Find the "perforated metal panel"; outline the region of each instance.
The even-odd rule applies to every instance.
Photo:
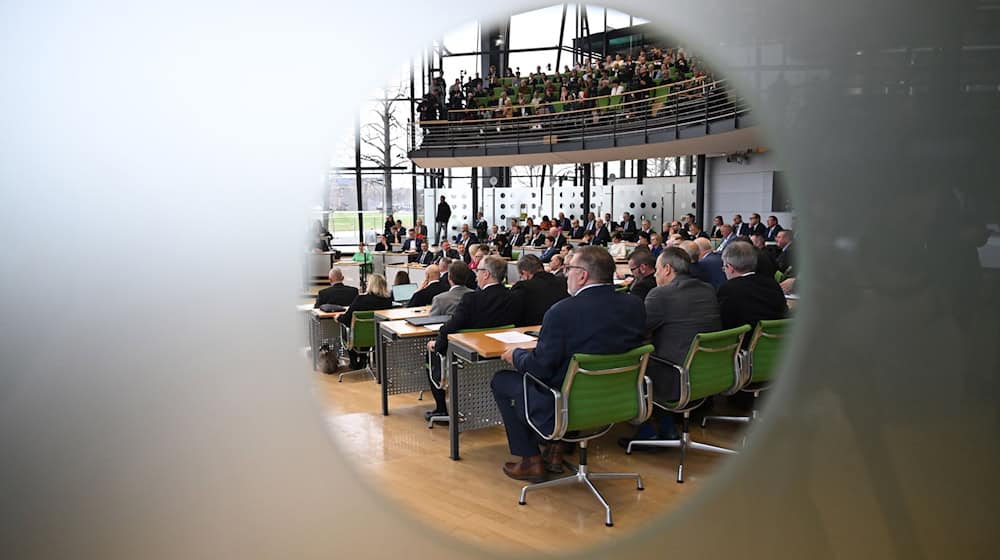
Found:
[[[341,342],[340,331],[340,324],[335,319],[312,316],[310,324],[310,345],[313,362],[313,370],[318,369],[319,348],[324,344],[328,344],[331,349],[339,356],[344,355],[344,349]]]
[[[386,354],[384,383],[388,394],[393,395],[416,392],[429,389],[426,371],[426,349],[427,341],[436,335],[392,340],[391,335],[382,333],[382,342]]]
[[[474,363],[469,363],[462,360],[457,360],[459,368],[458,391],[458,405],[456,410],[459,415],[458,431],[462,432],[499,425],[502,425],[502,420],[490,387],[490,382],[495,372],[504,367],[499,360],[491,360]]]

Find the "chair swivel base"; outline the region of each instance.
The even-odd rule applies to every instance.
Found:
[[[522,488],[519,500],[519,505],[526,505],[526,495],[528,490],[535,490],[545,488],[568,485],[578,483],[585,485],[603,507],[605,511],[605,525],[609,527],[613,526],[613,522],[611,509],[606,500],[593,484],[592,480],[603,479],[635,479],[637,484],[637,490],[642,491],[644,487],[639,473],[607,473],[603,472],[595,473],[589,472],[586,464],[579,464],[575,474],[553,480],[527,485]]]
[[[634,440],[629,443],[625,454],[631,454],[633,445],[637,445],[667,448],[677,448],[682,450],[681,458],[678,470],[677,483],[684,483],[683,470],[684,450],[689,448],[695,450],[706,451],[721,454],[734,455],[738,453],[737,451],[730,449],[694,441],[691,439],[690,434],[685,432],[679,440]]]
[[[371,376],[373,380],[377,379],[376,375],[369,364],[363,368],[345,371],[338,375],[338,382],[342,382],[344,376],[359,373],[367,373]]]
[[[434,415],[429,417],[427,421],[427,425],[428,429],[433,429],[434,422],[442,422],[450,425],[450,416],[446,414],[444,415]]]
[[[704,428],[709,420],[718,421],[749,424],[752,419],[750,416],[730,416],[710,415],[702,418],[700,426]]]

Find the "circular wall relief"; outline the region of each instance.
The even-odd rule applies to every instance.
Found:
[[[519,206],[523,209],[527,208],[527,204],[523,203]]]
[[[536,204],[533,203],[531,206],[532,209],[535,209],[536,208]]]
[[[640,208],[646,208],[646,204],[647,203],[643,202],[640,204]]]
[[[591,203],[590,208],[592,209],[596,209],[596,203]]]
[[[506,216],[505,215],[501,215],[500,218],[501,221],[505,221],[506,220]]]
[[[564,204],[562,203],[560,203],[559,206],[560,209],[564,208]]]
[[[657,203],[656,202],[652,202],[654,203],[651,203],[651,206],[654,210],[657,206]]]
[[[506,205],[505,204],[501,204],[500,207],[501,209],[505,209]]]
[[[537,193],[531,193],[532,198],[535,198],[537,195]]]
[[[500,196],[501,198],[505,198],[506,194],[505,193],[501,193]]]
[[[640,217],[640,221],[645,220],[646,220],[646,216],[645,215],[641,215]]]
[[[570,206],[570,210],[571,209],[575,208],[575,204],[574,203],[570,203],[569,208]]]
[[[630,203],[630,208],[634,209],[635,207],[636,206],[634,202],[632,203]]]
[[[463,215],[463,221],[468,221],[468,215]]]
[[[563,192],[559,192],[559,196],[561,199],[564,195],[564,193]]]
[[[640,196],[644,196],[644,191],[641,190],[640,192]]]

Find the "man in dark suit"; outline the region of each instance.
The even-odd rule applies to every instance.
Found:
[[[566,244],[567,240],[565,236],[562,232],[559,227],[552,227],[549,231],[548,235],[553,238],[554,246],[557,250],[562,248]]]
[[[777,268],[775,258],[771,250],[766,247],[764,237],[760,235],[753,235],[750,239],[757,251],[757,265],[754,271],[758,274],[774,277]]]
[[[560,228],[564,231],[569,231],[571,228],[571,222],[569,218],[567,218],[563,212],[559,212],[558,217],[556,221],[556,226]]]
[[[792,243],[794,238],[794,234],[792,230],[783,230],[777,234],[776,239],[777,245],[780,251],[776,259],[777,269],[786,275],[794,274],[794,263],[792,250]]]
[[[445,196],[441,195],[435,216],[435,244],[439,244],[441,239],[446,239],[448,234],[448,225],[451,215],[451,207],[447,204]]]
[[[531,246],[540,247],[544,246],[546,237],[547,237],[547,232],[542,230],[539,226],[533,226]]]
[[[581,227],[579,220],[574,219],[572,222],[572,226],[569,232],[569,236],[573,239],[582,239],[585,229],[582,225]]]
[[[750,217],[749,232],[748,236],[760,235],[762,237],[766,235],[766,229],[761,222],[760,215],[757,213],[752,213]]]
[[[421,238],[426,239],[428,235],[428,231],[427,226],[423,224],[422,219],[418,218],[415,223],[414,229],[418,237]]]
[[[414,229],[410,228],[407,233],[407,238],[403,242],[402,248],[402,252],[416,251],[420,245],[420,240],[416,238]]]
[[[423,240],[420,244],[420,252],[411,257],[411,262],[415,262],[422,265],[429,265],[433,263],[436,257],[434,253],[430,251],[427,241]]]
[[[777,236],[779,232],[783,231],[782,226],[778,222],[777,218],[773,215],[768,217],[767,222],[767,226],[765,236],[765,241],[776,241]]]
[[[478,239],[486,239],[487,234],[489,226],[487,221],[484,216],[483,212],[479,212],[476,219],[474,223],[474,228]]]
[[[757,255],[756,250],[750,243],[738,241],[726,248],[722,255],[727,280],[718,290],[722,329],[728,329],[747,324],[753,327],[762,319],[770,320],[783,318],[787,313],[787,305],[783,291],[773,277],[769,277],[755,273]],[[743,344],[745,348],[750,342],[749,337],[744,337]]]
[[[650,220],[645,219],[641,221],[642,226],[639,233],[645,233],[650,238],[656,231],[652,228]]]
[[[727,224],[721,225],[722,240],[714,252],[721,254],[727,246],[739,237],[735,232],[734,227]]]
[[[439,294],[446,292],[449,288],[448,284],[440,280],[440,270],[437,265],[431,264],[425,270],[425,280],[421,288],[412,295],[407,305],[409,307],[416,307],[430,305],[434,297]]]
[[[520,302],[503,286],[507,265],[506,261],[496,256],[488,256],[479,265],[476,271],[476,279],[479,290],[465,294],[452,313],[451,319],[441,327],[435,340],[429,341],[427,346],[428,351],[443,355],[447,352],[448,335],[466,329],[475,329],[516,324],[520,318]],[[447,414],[445,392],[435,387],[431,383],[430,387],[435,401],[435,410],[425,413],[426,417]],[[435,368],[435,375],[439,374],[440,361],[435,359],[431,361]]]
[[[550,273],[545,271],[542,262],[536,255],[527,254],[520,257],[517,263],[520,280],[511,287],[511,293],[520,298],[521,316],[517,326],[538,325],[542,323],[545,312],[557,302],[569,296],[567,289],[567,281],[565,277],[557,277]]]
[[[554,238],[550,236],[546,236],[545,241],[545,249],[542,254],[540,258],[542,263],[546,263],[550,262],[551,258],[555,255],[559,253],[559,249],[555,247],[554,242]]]
[[[440,261],[442,257],[447,257],[453,260],[462,259],[461,254],[457,250],[452,248],[449,241],[446,240],[441,243],[441,249],[438,254],[437,260]]]
[[[614,223],[611,213],[605,213],[604,218],[604,224],[607,228],[609,232],[609,235],[616,230],[620,226],[615,221]]]
[[[340,268],[334,267],[329,271],[328,276],[331,286],[319,291],[313,308],[318,308],[322,305],[329,304],[346,307],[350,305],[358,295],[358,289],[351,286],[343,285],[344,277]]]
[[[657,283],[654,273],[655,272],[656,260],[648,249],[637,248],[630,256],[628,261],[628,265],[634,279],[629,289],[629,293],[644,300],[652,289],[656,287]]]
[[[638,229],[633,217],[628,212],[624,212],[620,226],[623,232],[623,239],[627,241],[636,241]]]
[[[584,230],[592,232],[596,232],[597,227],[596,222],[596,217],[594,212],[589,212],[587,216],[586,222],[584,225]]]
[[[604,223],[601,219],[597,219],[597,229],[594,238],[590,244],[597,245],[606,246],[611,240],[610,226]]]
[[[645,298],[646,326],[655,347],[654,356],[675,364],[682,364],[695,334],[721,330],[720,314],[715,289],[710,285],[690,276],[690,255],[685,251],[676,247],[665,248],[657,260],[655,275],[657,285]],[[661,402],[677,401],[680,391],[680,378],[676,368],[651,360],[646,371],[653,383],[654,401]],[[634,438],[621,438],[618,444],[627,447],[631,439],[678,439],[672,415],[654,408],[654,418],[638,430]]]
[[[511,227],[510,245],[513,247],[522,247],[525,243],[525,235],[522,231],[520,226],[515,225]]]
[[[627,294],[616,293],[612,282],[615,270],[614,261],[606,250],[596,247],[581,247],[574,252],[567,273],[568,289],[574,295],[553,305],[545,315],[537,345],[533,350],[516,349],[504,351],[501,358],[514,366],[515,370],[503,370],[494,375],[491,386],[503,420],[511,453],[521,457],[520,461],[506,463],[502,469],[507,476],[520,480],[538,481],[545,478],[546,468],[538,447],[538,437],[527,423],[523,387],[523,374],[529,372],[549,387],[560,389],[573,353],[612,354],[625,352],[642,345],[645,310],[640,300]],[[531,421],[545,431],[552,431],[554,423],[553,400],[550,391],[528,383]],[[549,457],[551,466],[561,463],[560,445],[550,446],[553,452]]]
[[[690,268],[692,277],[710,284],[717,290],[726,280],[726,276],[723,270],[723,266],[721,254],[712,251],[711,242],[705,238],[698,238],[694,240],[698,247],[700,255],[697,261]]]
[[[735,214],[733,217],[733,221],[732,225],[733,233],[738,237],[745,236],[749,236],[749,226],[742,221],[742,216],[739,214]]]

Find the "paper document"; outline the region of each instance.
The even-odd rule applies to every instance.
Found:
[[[437,323],[435,324],[434,324],[422,325],[429,330],[436,331],[440,330],[440,329],[443,325],[443,323]]]
[[[497,333],[488,333],[486,336],[507,344],[529,342],[536,340],[535,337],[519,332],[501,332]]]

